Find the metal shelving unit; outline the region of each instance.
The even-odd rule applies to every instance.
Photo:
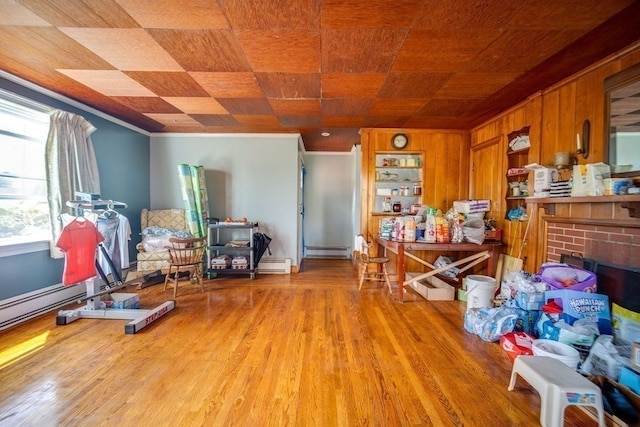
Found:
[[[245,223],[233,222],[210,222],[208,226],[207,274],[209,278],[213,278],[219,275],[238,275],[249,274],[251,279],[255,279],[256,267],[254,257],[254,233],[257,231],[258,223],[250,222]],[[246,256],[248,263],[247,268],[235,268],[232,264],[224,268],[215,268],[211,259],[222,255],[237,256],[242,255]],[[241,237],[248,238],[248,246],[236,246],[230,245],[231,242],[236,241]]]

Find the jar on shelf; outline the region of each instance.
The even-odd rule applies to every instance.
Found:
[[[398,201],[394,201],[392,207],[393,212],[398,213],[400,213],[402,209],[402,206],[400,202]]]
[[[422,188],[420,184],[414,184],[413,187],[413,195],[414,195],[418,196],[422,194]]]
[[[386,197],[383,200],[382,207],[383,205],[383,212],[390,212],[392,211],[391,200],[390,198]]]

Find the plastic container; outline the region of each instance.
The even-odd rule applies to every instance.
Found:
[[[496,289],[496,280],[492,277],[480,275],[470,275],[466,277],[466,283],[467,289],[466,294],[467,304],[467,308],[477,308],[492,307]]]
[[[436,232],[437,230],[435,212],[436,214],[436,210],[431,207],[428,211],[425,223],[425,231],[424,240],[428,243],[436,243]]]
[[[538,339],[533,341],[532,349],[534,356],[542,356],[551,357],[559,360],[566,364],[569,367],[575,370],[577,369],[580,358],[579,352],[574,348],[566,344],[556,341],[544,339]]]
[[[567,289],[577,291],[597,293],[597,278],[596,274],[590,271],[571,266],[560,264],[548,264],[542,266],[538,272],[540,279],[548,284],[549,289]],[[565,281],[570,280],[573,285],[565,286],[561,281]]]

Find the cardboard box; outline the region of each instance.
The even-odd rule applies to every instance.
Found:
[[[113,293],[110,294],[112,302],[113,303],[110,308],[119,309],[139,309],[139,298],[138,294],[132,293]]]
[[[640,414],[640,396],[625,386],[606,377],[599,376],[594,378],[596,383],[602,382],[606,382],[610,384],[620,392],[628,401],[638,414]],[[605,411],[605,424],[608,426],[617,426],[622,427],[637,426],[639,423],[629,424],[618,417]],[[598,420],[596,412],[594,408],[590,406],[578,406],[578,408],[583,411],[596,421]]]
[[[455,288],[437,277],[431,276],[419,281],[413,281],[409,284],[412,289],[427,300],[454,300],[455,296]],[[407,272],[405,275],[407,281],[424,273]]]
[[[618,382],[623,385],[627,387],[635,393],[640,395],[640,373],[637,372],[625,366],[621,366],[620,371]]]
[[[630,359],[632,367],[633,367],[640,370],[640,343],[634,342],[633,342],[631,346],[631,354]]]
[[[532,346],[534,338],[529,334],[522,332],[511,332],[500,336],[500,345],[507,353],[512,360],[521,355],[533,355]]]
[[[488,212],[490,209],[490,200],[462,200],[453,202],[453,207],[456,211],[461,213],[470,214],[484,212]]]
[[[612,335],[611,314],[609,306],[609,301],[606,295],[562,289],[564,290],[554,290],[545,292],[545,301],[553,300],[564,311],[558,316],[571,326],[576,320],[584,318],[590,319],[597,323],[601,334],[605,334]]]
[[[539,270],[537,274],[540,279],[547,284],[550,290],[561,289],[566,289],[576,291],[597,293],[597,278],[596,274],[590,271],[567,265],[549,263],[542,266]],[[565,286],[558,280],[562,279],[572,279],[575,284],[571,286]]]
[[[525,166],[525,169],[534,171],[533,178],[533,197],[550,197],[550,191],[551,183],[557,180],[557,170],[554,168],[550,168],[534,163]]]
[[[543,305],[545,304],[545,297],[544,293],[528,293],[520,291],[517,291],[516,296],[516,305],[520,308],[528,311],[535,310],[541,310]]]

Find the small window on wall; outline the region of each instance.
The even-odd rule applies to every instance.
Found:
[[[6,254],[6,247],[13,245],[50,240],[50,223],[47,199],[45,159],[45,146],[50,124],[47,108],[8,92],[0,90],[0,161],[0,254]]]

